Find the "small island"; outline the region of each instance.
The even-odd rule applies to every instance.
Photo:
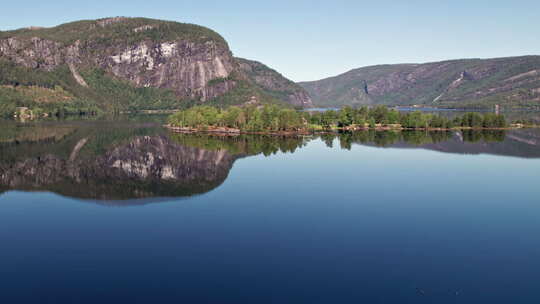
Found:
[[[330,110],[321,112],[301,111],[290,108],[273,105],[248,105],[243,107],[235,106],[224,109],[212,106],[197,106],[174,113],[169,118],[166,127],[175,132],[206,132],[236,134],[275,134],[279,135],[296,134],[310,134],[320,132],[370,130],[423,130],[490,129],[494,130],[530,127],[522,123],[508,123],[503,114],[468,112],[454,118],[417,111],[411,112],[403,112],[383,106],[354,108],[347,106],[337,110]]]

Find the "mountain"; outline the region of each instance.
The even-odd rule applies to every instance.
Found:
[[[283,83],[289,81],[278,74],[272,80],[279,84],[269,84],[275,90],[271,96],[247,74],[233,55],[225,39],[212,30],[196,25],[142,18],[115,17],[103,19],[79,21],[48,28],[27,28],[11,31],[0,32],[0,113],[12,113],[16,107],[28,107],[48,111],[60,108],[65,111],[120,111],[150,109],[173,109],[194,104],[210,102],[224,105],[244,103],[255,99],[261,103],[283,101],[298,104],[298,100],[290,99],[288,92],[280,92]]]
[[[315,105],[322,106],[360,105],[369,104],[408,105],[416,104],[421,105],[453,107],[491,107],[496,104],[506,107],[540,107],[540,56],[524,56],[518,57],[487,59],[465,59],[419,64],[378,65],[355,69],[337,76],[316,81],[298,83],[306,89],[311,96]]]
[[[278,72],[259,62],[240,58],[236,58],[242,71],[260,87],[265,93],[278,99],[299,107],[312,107],[313,105],[311,98],[305,89],[301,86],[286,78]]]

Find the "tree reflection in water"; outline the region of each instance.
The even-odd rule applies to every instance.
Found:
[[[203,134],[173,134],[153,123],[127,122],[123,123],[107,122],[56,122],[43,124],[21,125],[7,123],[0,137],[0,191],[16,190],[31,191],[48,191],[80,199],[121,206],[154,202],[167,197],[187,197],[208,192],[222,184],[237,159],[260,154],[268,156],[278,153],[294,153],[315,140],[321,140],[329,147],[351,150],[354,145],[362,145],[379,147],[420,148],[444,152],[469,154],[486,153],[522,157],[540,157],[540,134],[538,130],[440,131],[367,131],[344,133],[330,133],[308,136],[292,136],[248,135],[226,136]],[[333,147],[337,139],[339,146]]]

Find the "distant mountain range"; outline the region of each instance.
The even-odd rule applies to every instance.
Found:
[[[11,31],[0,32],[0,113],[11,113],[17,107],[39,108],[45,111],[61,107],[65,111],[93,110],[114,111],[170,109],[205,103],[228,105],[250,102],[269,103],[280,102],[300,106],[311,107],[311,101],[305,90],[263,64],[233,57],[226,40],[217,33],[207,28],[196,25],[142,18],[115,17],[103,19],[78,21],[49,28],[32,27]]]
[[[308,91],[315,105],[320,106],[366,105],[374,104],[407,105],[417,104],[421,105],[455,107],[491,107],[496,104],[506,107],[540,107],[540,56],[515,57],[488,59],[465,59],[419,64],[407,64],[381,65],[358,68],[337,76],[315,81],[298,83]]]

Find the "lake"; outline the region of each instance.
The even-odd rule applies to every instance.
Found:
[[[422,132],[363,132],[294,137],[244,135],[233,137],[198,134],[172,134],[160,126],[160,119],[118,118],[114,120],[17,123],[4,120],[0,124],[0,303],[101,303],[105,302],[152,303],[537,303],[539,299],[540,232],[540,128],[506,131]]]

